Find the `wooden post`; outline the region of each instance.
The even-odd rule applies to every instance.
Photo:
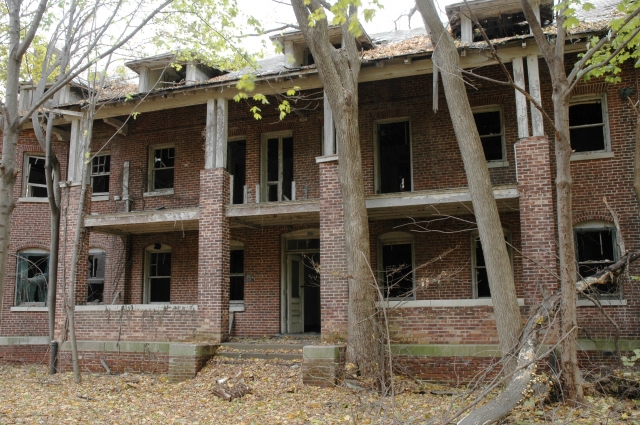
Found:
[[[335,142],[334,138],[335,136],[333,115],[326,95],[324,97],[324,137],[323,154],[326,156],[332,155],[336,153],[334,150]]]
[[[227,145],[228,123],[228,103],[227,99],[218,99],[216,103],[216,126],[215,157],[215,168],[226,168],[227,156]]]
[[[205,147],[205,169],[211,169],[215,168],[217,127],[216,110],[216,99],[210,99],[207,101],[206,122]]]
[[[527,105],[526,96],[517,90],[515,92],[516,108],[518,127],[518,135],[519,139],[523,139],[529,137],[528,119],[527,112]],[[524,66],[522,57],[518,57],[513,59],[512,63],[514,75],[514,81],[517,86],[524,90],[526,90],[524,72]]]
[[[540,82],[539,77],[538,58],[536,54],[527,56],[527,63],[529,82],[529,92],[532,98],[536,100],[540,105],[541,101]],[[544,129],[542,115],[540,111],[532,104],[531,107],[531,115],[533,136],[544,136]]]
[[[473,42],[473,35],[472,22],[470,18],[465,15],[461,13],[460,17],[461,19],[461,43],[469,43],[469,44]]]

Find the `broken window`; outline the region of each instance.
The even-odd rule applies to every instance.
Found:
[[[498,107],[490,107],[488,108],[476,109],[474,112],[474,118],[480,137],[486,161],[505,161],[505,154],[504,131],[501,109]]]
[[[388,193],[412,191],[411,149],[409,120],[384,123],[377,123],[377,153],[378,165],[377,193]]]
[[[586,223],[574,229],[576,245],[576,253],[578,261],[578,269],[579,279],[591,276],[616,262],[617,256],[615,228],[611,227],[610,223]],[[617,279],[616,281],[600,285],[596,285],[591,288],[591,295],[606,296],[615,296],[620,295],[619,285]]]
[[[483,251],[482,246],[478,232],[472,232],[472,244],[471,248],[472,254],[472,268],[473,290],[473,298],[490,298],[491,296],[487,271]],[[512,262],[512,252],[510,244],[510,233],[505,229],[505,240],[507,243],[507,251]]]
[[[42,250],[34,249],[18,253],[16,291],[16,306],[45,306],[46,302],[48,282],[49,252]]]
[[[157,243],[147,249],[147,265],[146,298],[146,303],[170,303],[171,272],[171,249],[169,246]]]
[[[609,151],[608,132],[606,114],[606,104],[604,96],[597,96],[599,97],[577,101],[572,101],[569,108],[570,139],[572,149],[577,153],[584,152],[605,151]]]
[[[91,168],[91,179],[92,195],[108,195],[109,191],[110,171],[110,155],[104,155],[95,156],[92,161]]]
[[[172,146],[151,146],[150,165],[149,191],[159,191],[173,189],[174,185],[175,148]]]
[[[401,232],[392,232],[381,236],[379,239],[379,251],[381,267],[380,277],[382,289],[386,298],[394,298],[413,297],[414,282],[413,240],[411,235]]]
[[[269,136],[263,143],[263,199],[268,202],[286,201],[292,199],[293,171],[293,138],[289,135],[283,135],[279,136]]]
[[[106,253],[104,250],[96,249],[91,249],[89,252],[88,264],[89,268],[88,272],[87,289],[87,303],[102,303],[104,294],[105,268]]]
[[[244,301],[244,249],[232,249],[230,255],[230,301]]]
[[[231,204],[242,204],[248,202],[245,198],[246,176],[246,140],[239,140],[237,141],[230,141],[228,144],[228,158],[227,165],[229,174],[233,176],[233,185],[231,189]]]
[[[45,158],[42,156],[27,156],[25,159],[25,168],[24,166],[25,174],[24,178],[25,184],[25,190],[24,197],[41,197],[46,198],[48,193],[46,184],[45,169]]]

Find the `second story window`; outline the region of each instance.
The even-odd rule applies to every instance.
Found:
[[[486,161],[490,164],[495,161],[506,161],[506,153],[502,115],[500,107],[496,106],[481,108],[474,109],[474,118],[480,137]]]
[[[610,151],[606,100],[604,96],[591,97],[572,99],[569,109],[570,140],[571,146],[575,153],[598,152]]]
[[[45,158],[42,156],[29,155],[25,157],[24,174],[24,197],[41,198],[45,198],[48,196],[45,173]]]
[[[159,146],[150,146],[149,175],[149,191],[167,191],[174,188],[175,147],[171,145],[163,145]]]
[[[242,204],[247,202],[246,195],[246,140],[236,140],[228,142],[228,153],[227,168],[230,175],[233,176],[231,191],[231,204]]]
[[[293,173],[293,138],[290,132],[283,134],[278,134],[268,135],[263,138],[262,155],[262,187],[261,189],[263,201],[270,202],[286,201],[292,199]]]
[[[110,175],[110,155],[100,155],[93,158],[91,166],[91,184],[94,196],[97,195],[108,195],[109,191]]]
[[[395,120],[386,120],[376,123],[376,130],[375,135],[377,171],[376,178],[376,193],[383,193],[406,192],[412,191],[412,166],[411,153],[410,124],[407,119],[401,120],[393,119]]]

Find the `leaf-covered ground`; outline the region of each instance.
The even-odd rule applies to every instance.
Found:
[[[113,375],[84,373],[81,385],[74,384],[71,373],[48,376],[46,366],[16,365],[0,364],[0,424],[56,424],[65,423],[110,424],[351,424],[396,423],[424,424],[443,418],[462,404],[457,394],[461,393],[462,389],[415,383],[406,379],[400,379],[397,387],[400,394],[393,398],[380,399],[378,394],[342,388],[319,388],[301,385],[299,362],[241,361],[215,359],[193,380],[178,384],[169,384],[166,375],[141,375],[135,374]],[[633,401],[622,402],[611,398],[590,398],[590,405],[580,409],[572,409],[558,405],[543,405],[532,400],[527,401],[507,418],[504,423],[522,424],[537,423],[640,424],[640,412]],[[252,388],[252,393],[230,402],[217,399],[210,390],[218,379],[235,376],[240,372],[245,382]]]

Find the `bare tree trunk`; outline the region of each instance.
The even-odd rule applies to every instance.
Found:
[[[501,350],[505,359],[517,344],[521,328],[521,317],[518,305],[512,268],[505,242],[504,235],[482,146],[468,98],[460,68],[457,50],[449,33],[445,30],[432,0],[416,0],[417,4],[434,45],[435,62],[441,71],[446,98],[458,144],[463,160],[485,260]],[[507,374],[515,368],[515,361],[509,360],[506,365]]]
[[[377,341],[377,327],[374,326],[376,293],[375,284],[370,274],[369,263],[370,257],[369,230],[362,173],[358,116],[358,82],[360,67],[360,59],[354,35],[350,33],[348,20],[342,27],[342,47],[336,50],[329,41],[328,24],[326,19],[318,20],[313,27],[309,25],[309,16],[311,12],[323,7],[319,0],[311,0],[307,6],[303,0],[290,0],[302,33],[314,57],[316,66],[334,117],[338,138],[339,176],[344,212],[347,271],[349,284],[348,339],[347,358],[358,366],[364,375],[373,375],[381,363],[378,358],[380,350],[371,348],[372,341]],[[357,10],[350,6],[349,15],[355,15]]]

